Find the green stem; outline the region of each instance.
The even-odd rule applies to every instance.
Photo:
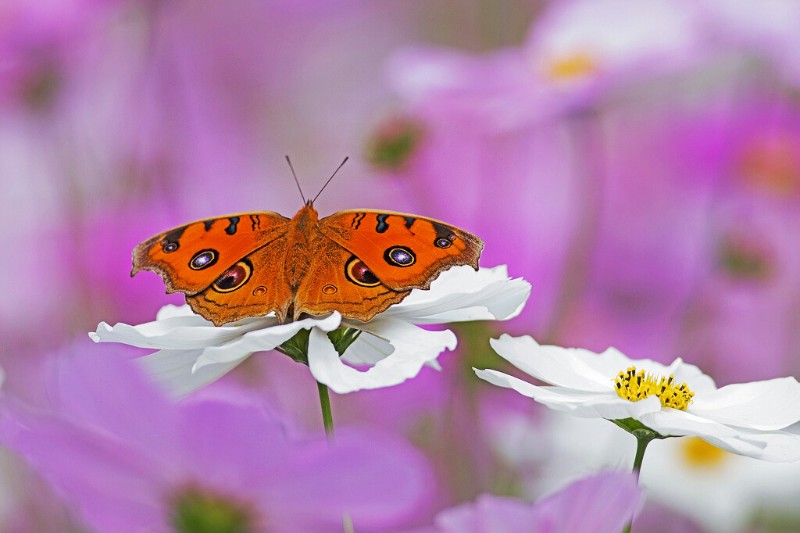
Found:
[[[328,387],[320,382],[317,382],[319,396],[323,422],[325,432],[329,442],[334,441],[334,428],[330,401]]]
[[[645,452],[648,444],[658,436],[654,431],[647,429],[636,429],[631,432],[637,439],[637,447],[633,465],[633,472],[635,473],[638,481]],[[624,529],[622,533],[630,533],[632,526],[632,518],[631,520]]]
[[[634,460],[633,468],[633,472],[635,472],[638,480],[645,452],[648,445],[652,440],[656,438],[656,435],[653,431],[645,429],[634,430],[633,434],[637,440],[637,448]]]

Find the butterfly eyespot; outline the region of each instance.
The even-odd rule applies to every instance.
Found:
[[[212,286],[215,291],[223,293],[233,291],[239,288],[247,282],[252,273],[252,266],[246,261],[240,261],[228,269],[220,275]]]
[[[416,257],[414,253],[411,249],[404,247],[391,247],[386,250],[384,254],[384,258],[387,263],[394,266],[405,267],[413,265],[416,261]]]
[[[253,296],[262,296],[266,294],[268,289],[264,286],[257,286],[252,292]]]
[[[173,252],[177,250],[179,248],[179,244],[178,243],[173,241],[174,242],[166,242],[162,244],[162,250],[167,253]]]
[[[204,269],[213,265],[217,262],[218,254],[215,250],[207,249],[196,253],[189,263],[189,267],[194,270],[199,270]]]
[[[348,280],[358,285],[366,287],[373,287],[379,285],[380,281],[364,262],[354,256],[348,261],[345,267],[345,275]]]
[[[334,293],[338,292],[338,288],[335,286],[331,284],[327,284],[323,286],[321,290],[324,294],[329,295],[336,294]]]
[[[434,242],[435,246],[439,247],[440,248],[447,248],[451,246],[452,245],[452,241],[447,238],[439,237],[441,238],[437,238]]]

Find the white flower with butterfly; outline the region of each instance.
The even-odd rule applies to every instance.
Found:
[[[243,319],[217,327],[212,322],[192,312],[189,306],[166,306],[159,312],[155,321],[135,326],[120,323],[112,326],[102,322],[91,336],[96,342],[118,342],[159,351],[139,359],[154,377],[177,395],[185,395],[221,377],[254,353],[275,349],[290,340],[301,330],[308,330],[308,365],[314,378],[338,393],[391,386],[413,377],[426,365],[437,366],[436,359],[441,352],[455,348],[457,339],[451,330],[432,330],[419,327],[461,321],[511,319],[520,312],[530,293],[530,285],[522,279],[510,279],[504,266],[474,270],[468,266],[456,266],[442,273],[431,285],[429,290],[414,290],[400,303],[393,305],[367,322],[344,317],[336,310],[323,317],[308,317],[282,324],[275,315]],[[328,333],[343,327],[360,333],[340,358]]]
[[[430,331],[417,326],[464,320],[507,319],[519,314],[531,290],[527,281],[509,279],[504,267],[478,270],[478,262],[484,243],[475,235],[437,220],[404,213],[363,210],[341,211],[320,219],[313,202],[346,162],[346,158],[313,199],[306,200],[287,155],[287,160],[305,204],[291,219],[274,212],[251,212],[196,221],[161,233],[139,244],[133,251],[133,273],[150,269],[162,276],[168,291],[185,293],[188,306],[163,308],[154,322],[137,326],[100,324],[91,336],[96,342],[111,341],[160,350],[142,359],[152,372],[178,394],[186,394],[222,376],[255,352],[276,349],[308,365],[316,381],[340,393],[394,385],[416,375],[424,364],[434,365],[439,352],[456,347],[456,337],[450,330]],[[326,388],[319,388],[324,419],[330,415]],[[370,366],[363,372],[345,363]],[[332,431],[332,422],[326,419],[326,431]]]

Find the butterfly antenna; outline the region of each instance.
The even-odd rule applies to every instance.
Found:
[[[301,197],[304,203],[306,203],[306,199],[301,188],[300,184],[292,164],[290,159],[288,155],[286,155],[285,158],[287,162],[293,176],[294,180],[301,195]]]
[[[339,171],[349,159],[349,155],[343,159],[343,160],[333,173],[328,179],[320,190],[317,194],[312,200],[312,205]]]

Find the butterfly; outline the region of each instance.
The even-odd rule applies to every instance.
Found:
[[[414,289],[427,289],[440,273],[456,265],[469,265],[477,270],[483,242],[473,234],[435,219],[390,211],[344,210],[320,219],[311,199],[291,219],[274,212],[250,212],[200,220],[165,231],[139,244],[133,251],[132,276],[144,269],[161,274],[169,293],[182,292],[193,311],[218,326],[245,318],[262,316],[274,312],[281,322],[300,319],[302,315],[321,316],[337,310],[343,317],[367,322],[393,304],[400,302]]]

